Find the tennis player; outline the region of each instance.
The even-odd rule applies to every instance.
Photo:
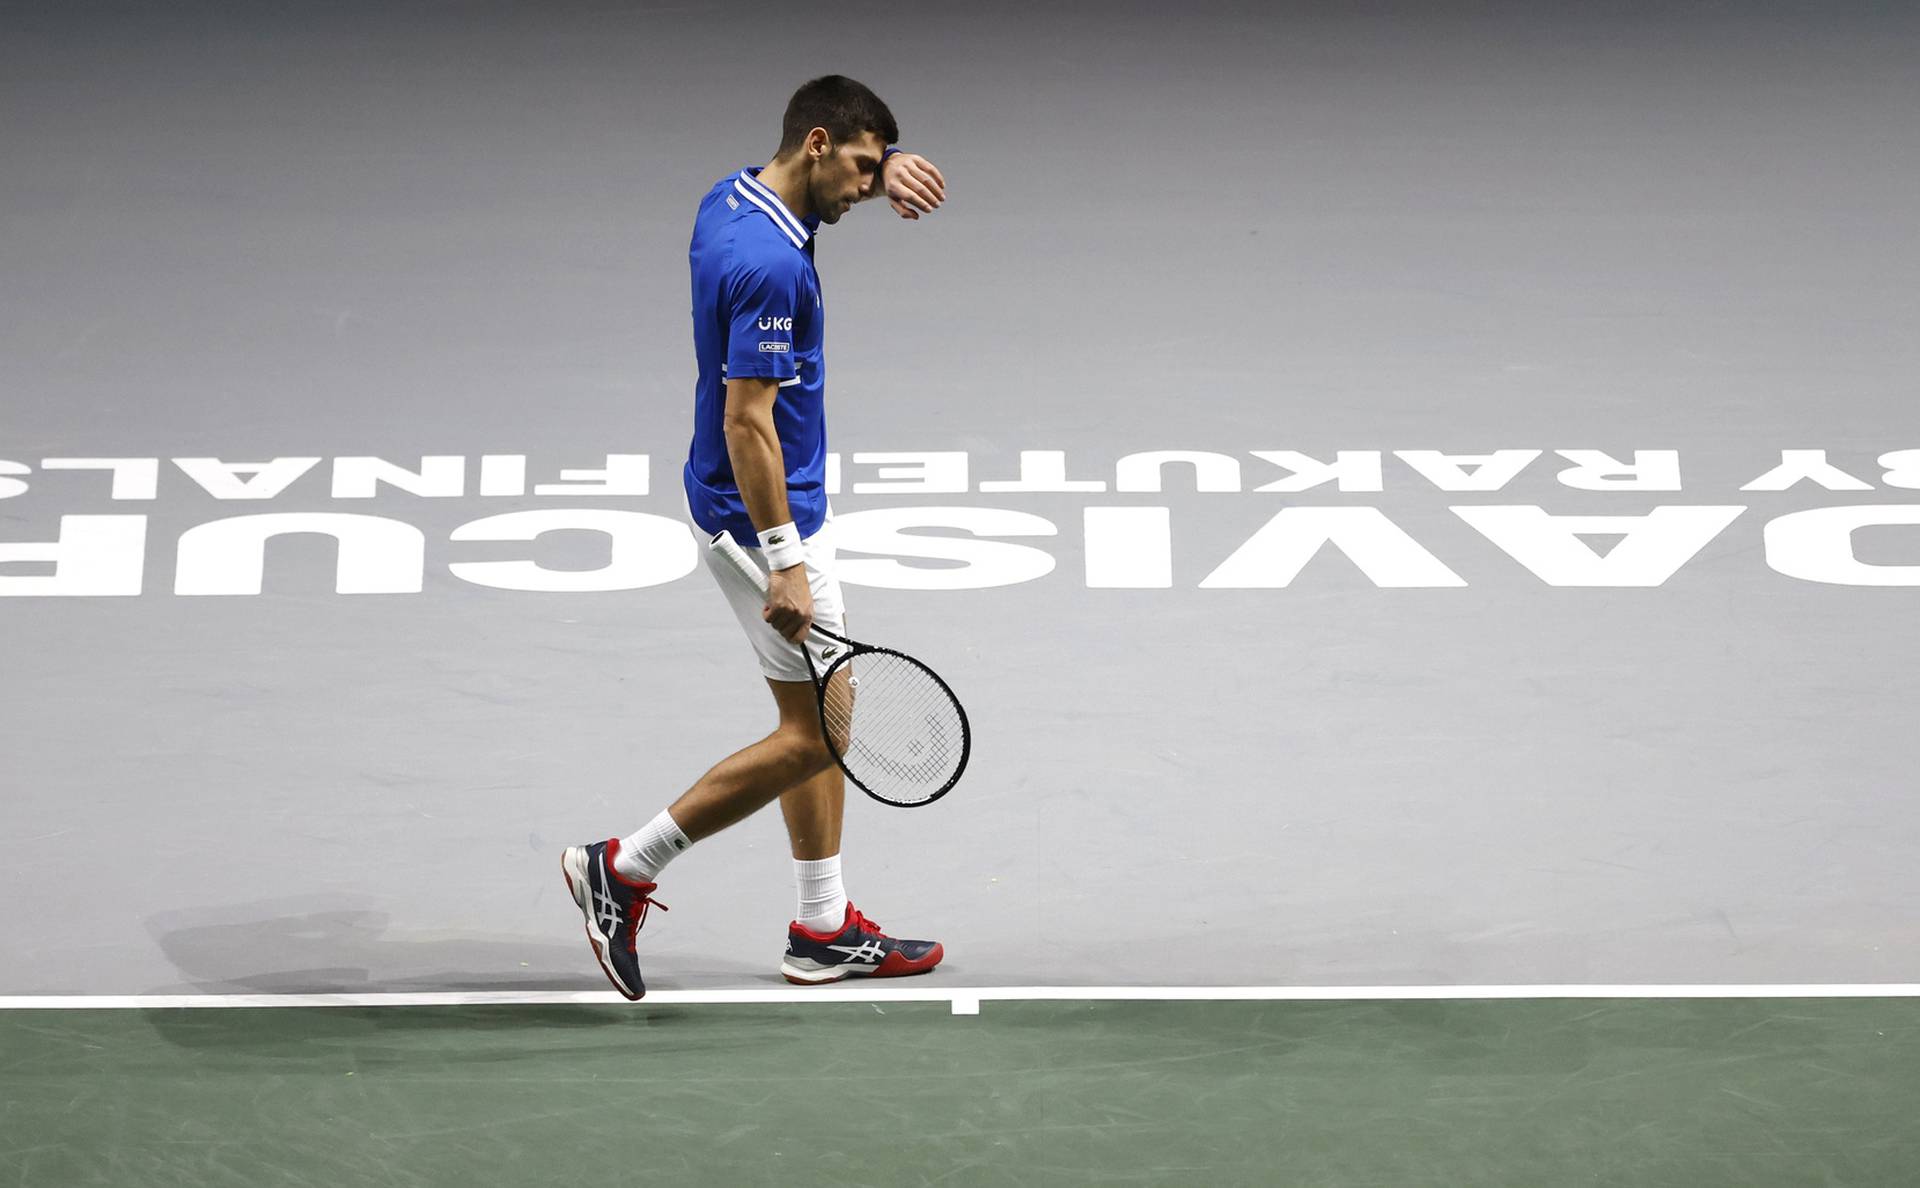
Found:
[[[780,971],[793,983],[827,983],[853,975],[885,977],[928,972],[944,958],[939,942],[891,938],[847,900],[840,855],[845,780],[821,736],[814,685],[801,647],[812,647],[817,668],[825,672],[831,642],[807,634],[811,622],[844,635],[844,613],[825,487],[824,306],[814,255],[819,226],[836,224],[855,204],[883,192],[901,218],[918,219],[944,202],[944,177],[927,159],[890,147],[899,134],[890,110],[868,87],[842,75],[809,80],[794,93],[785,111],[779,148],[772,161],[719,179],[699,204],[690,249],[694,338],[698,364],[693,438],[683,478],[690,517],[704,538],[725,530],[770,579],[765,598],[719,570],[710,549],[702,552],[750,640],[779,712],[774,732],[719,762],[671,805],[633,835],[566,849],[561,864],[598,961],[613,985],[630,1000],[645,994],[635,945],[663,869],[680,853],[778,799],[789,836],[799,895]]]

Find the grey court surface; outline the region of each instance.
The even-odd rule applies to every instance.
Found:
[[[925,654],[967,698],[978,740],[965,784],[924,813],[853,805],[845,857],[854,900],[894,931],[947,942],[946,985],[1915,982],[1917,470],[1916,404],[1920,24],[1901,6],[971,6],[953,13],[862,2],[812,10],[694,4],[7,6],[0,30],[0,968],[4,994],[604,988],[555,869],[559,847],[631,830],[772,718],[751,654],[676,524],[692,382],[685,248],[696,200],[717,177],[772,156],[781,106],[801,80],[837,69],[873,85],[949,183],[948,205],[916,223],[865,205],[820,238],[840,516],[864,544],[846,578],[855,633]],[[661,989],[768,985],[792,899],[782,833],[769,816],[705,844],[670,869],[646,935],[648,980]],[[262,515],[378,517],[358,570],[325,535],[279,536],[250,594],[243,538],[205,525]],[[644,455],[645,494],[589,490],[611,455]],[[525,459],[526,494],[483,494],[482,457]],[[365,457],[424,473],[439,477],[352,494]],[[155,459],[150,499],[140,475],[48,465],[52,459]],[[1222,455],[1153,471],[1158,450]]]

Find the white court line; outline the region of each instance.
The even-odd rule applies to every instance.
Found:
[[[665,990],[650,992],[636,1008],[652,1005],[685,1005],[945,1002],[957,1016],[979,1014],[983,1002],[1230,1001],[1475,1000],[1777,998],[1920,998],[1920,984],[1862,984],[1391,986],[1214,987],[961,987],[942,989],[873,986],[728,990]],[[31,996],[0,997],[0,1010],[113,1010],[626,1004],[626,1000],[612,991],[482,991],[208,995],[200,994]]]

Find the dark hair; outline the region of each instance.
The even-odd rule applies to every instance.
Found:
[[[886,104],[868,87],[846,76],[828,75],[806,82],[792,96],[783,115],[781,142],[776,156],[783,156],[800,149],[812,128],[824,127],[837,146],[865,132],[875,132],[889,145],[899,140],[897,124]]]

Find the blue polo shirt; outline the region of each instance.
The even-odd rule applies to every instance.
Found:
[[[726,531],[745,547],[759,547],[756,532],[734,478],[723,427],[727,378],[757,376],[780,381],[773,417],[785,466],[789,511],[802,538],[815,534],[825,519],[824,310],[812,252],[818,218],[797,219],[774,191],[758,180],[759,167],[749,167],[718,181],[707,193],[698,207],[689,253],[692,287],[692,315],[697,365],[694,430],[683,481],[694,521],[707,533]]]

